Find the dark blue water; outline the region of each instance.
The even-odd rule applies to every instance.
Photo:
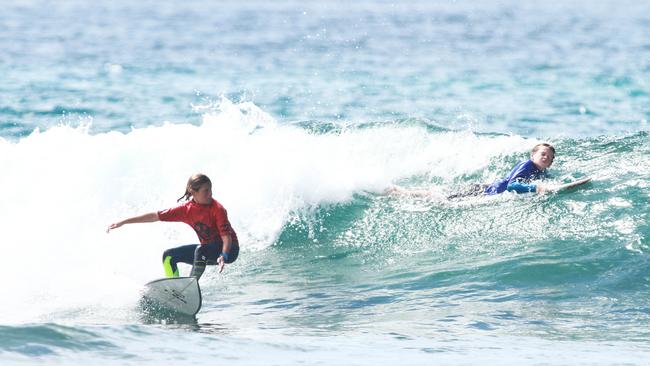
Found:
[[[649,354],[648,199],[650,195],[650,145],[647,122],[650,115],[650,4],[628,1],[575,1],[540,3],[532,1],[297,2],[121,1],[90,3],[72,0],[3,2],[0,13],[0,195],[0,236],[6,277],[0,310],[0,360],[3,365],[100,363],[108,365],[180,363],[207,364],[414,364],[646,364]],[[106,235],[105,227],[116,219],[173,206],[189,175],[199,170],[212,177],[215,197],[225,205],[243,246],[240,259],[222,274],[211,268],[201,280],[204,305],[196,320],[151,318],[137,310],[141,285],[162,275],[159,259],[163,249],[197,240],[190,228],[179,224],[132,225]],[[593,181],[580,189],[545,195],[513,195],[450,201],[440,198],[474,183],[486,183],[500,177],[542,140],[553,144],[558,151],[548,184],[559,184],[589,175]],[[432,190],[431,197],[388,196],[381,193],[392,184]]]

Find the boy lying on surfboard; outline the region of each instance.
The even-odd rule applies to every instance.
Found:
[[[552,165],[555,155],[555,148],[551,145],[547,143],[541,143],[534,146],[529,159],[518,163],[511,170],[504,178],[497,180],[491,184],[474,184],[464,191],[448,196],[447,199],[452,199],[472,196],[487,195],[495,195],[506,191],[520,193],[534,192],[538,193],[551,192],[572,187],[590,181],[590,177],[579,181],[560,186],[543,185],[536,182],[547,177],[547,169]],[[388,189],[387,193],[425,197],[438,194],[430,190],[410,190],[394,186]]]

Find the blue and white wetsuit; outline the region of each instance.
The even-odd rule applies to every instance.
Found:
[[[484,194],[489,195],[499,194],[505,191],[513,191],[519,193],[535,192],[537,185],[529,183],[533,180],[536,180],[546,178],[547,175],[545,170],[539,170],[530,159],[526,161],[518,163],[504,178],[496,181],[484,189]]]

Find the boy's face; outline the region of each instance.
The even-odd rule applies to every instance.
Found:
[[[548,147],[544,146],[541,146],[531,155],[531,159],[536,166],[541,170],[543,170],[551,166],[553,162],[554,158],[554,154],[552,150]]]
[[[205,183],[196,191],[190,190],[190,193],[192,193],[193,198],[197,203],[202,204],[210,204],[212,201],[212,188],[210,183]]]

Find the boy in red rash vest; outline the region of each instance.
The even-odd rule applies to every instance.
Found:
[[[186,202],[178,206],[160,211],[148,213],[126,219],[112,224],[108,227],[107,232],[126,224],[154,222],[158,221],[183,222],[191,226],[197,234],[200,244],[186,245],[166,250],[163,254],[163,265],[167,277],[179,277],[177,263],[183,263],[192,264],[191,276],[199,279],[205,270],[206,265],[219,265],[219,274],[223,271],[226,263],[230,264],[237,259],[239,251],[239,244],[237,236],[228,219],[226,210],[219,202],[212,198],[212,184],[209,178],[203,174],[194,174],[189,179],[186,188],[185,193],[178,201],[185,200]]]

